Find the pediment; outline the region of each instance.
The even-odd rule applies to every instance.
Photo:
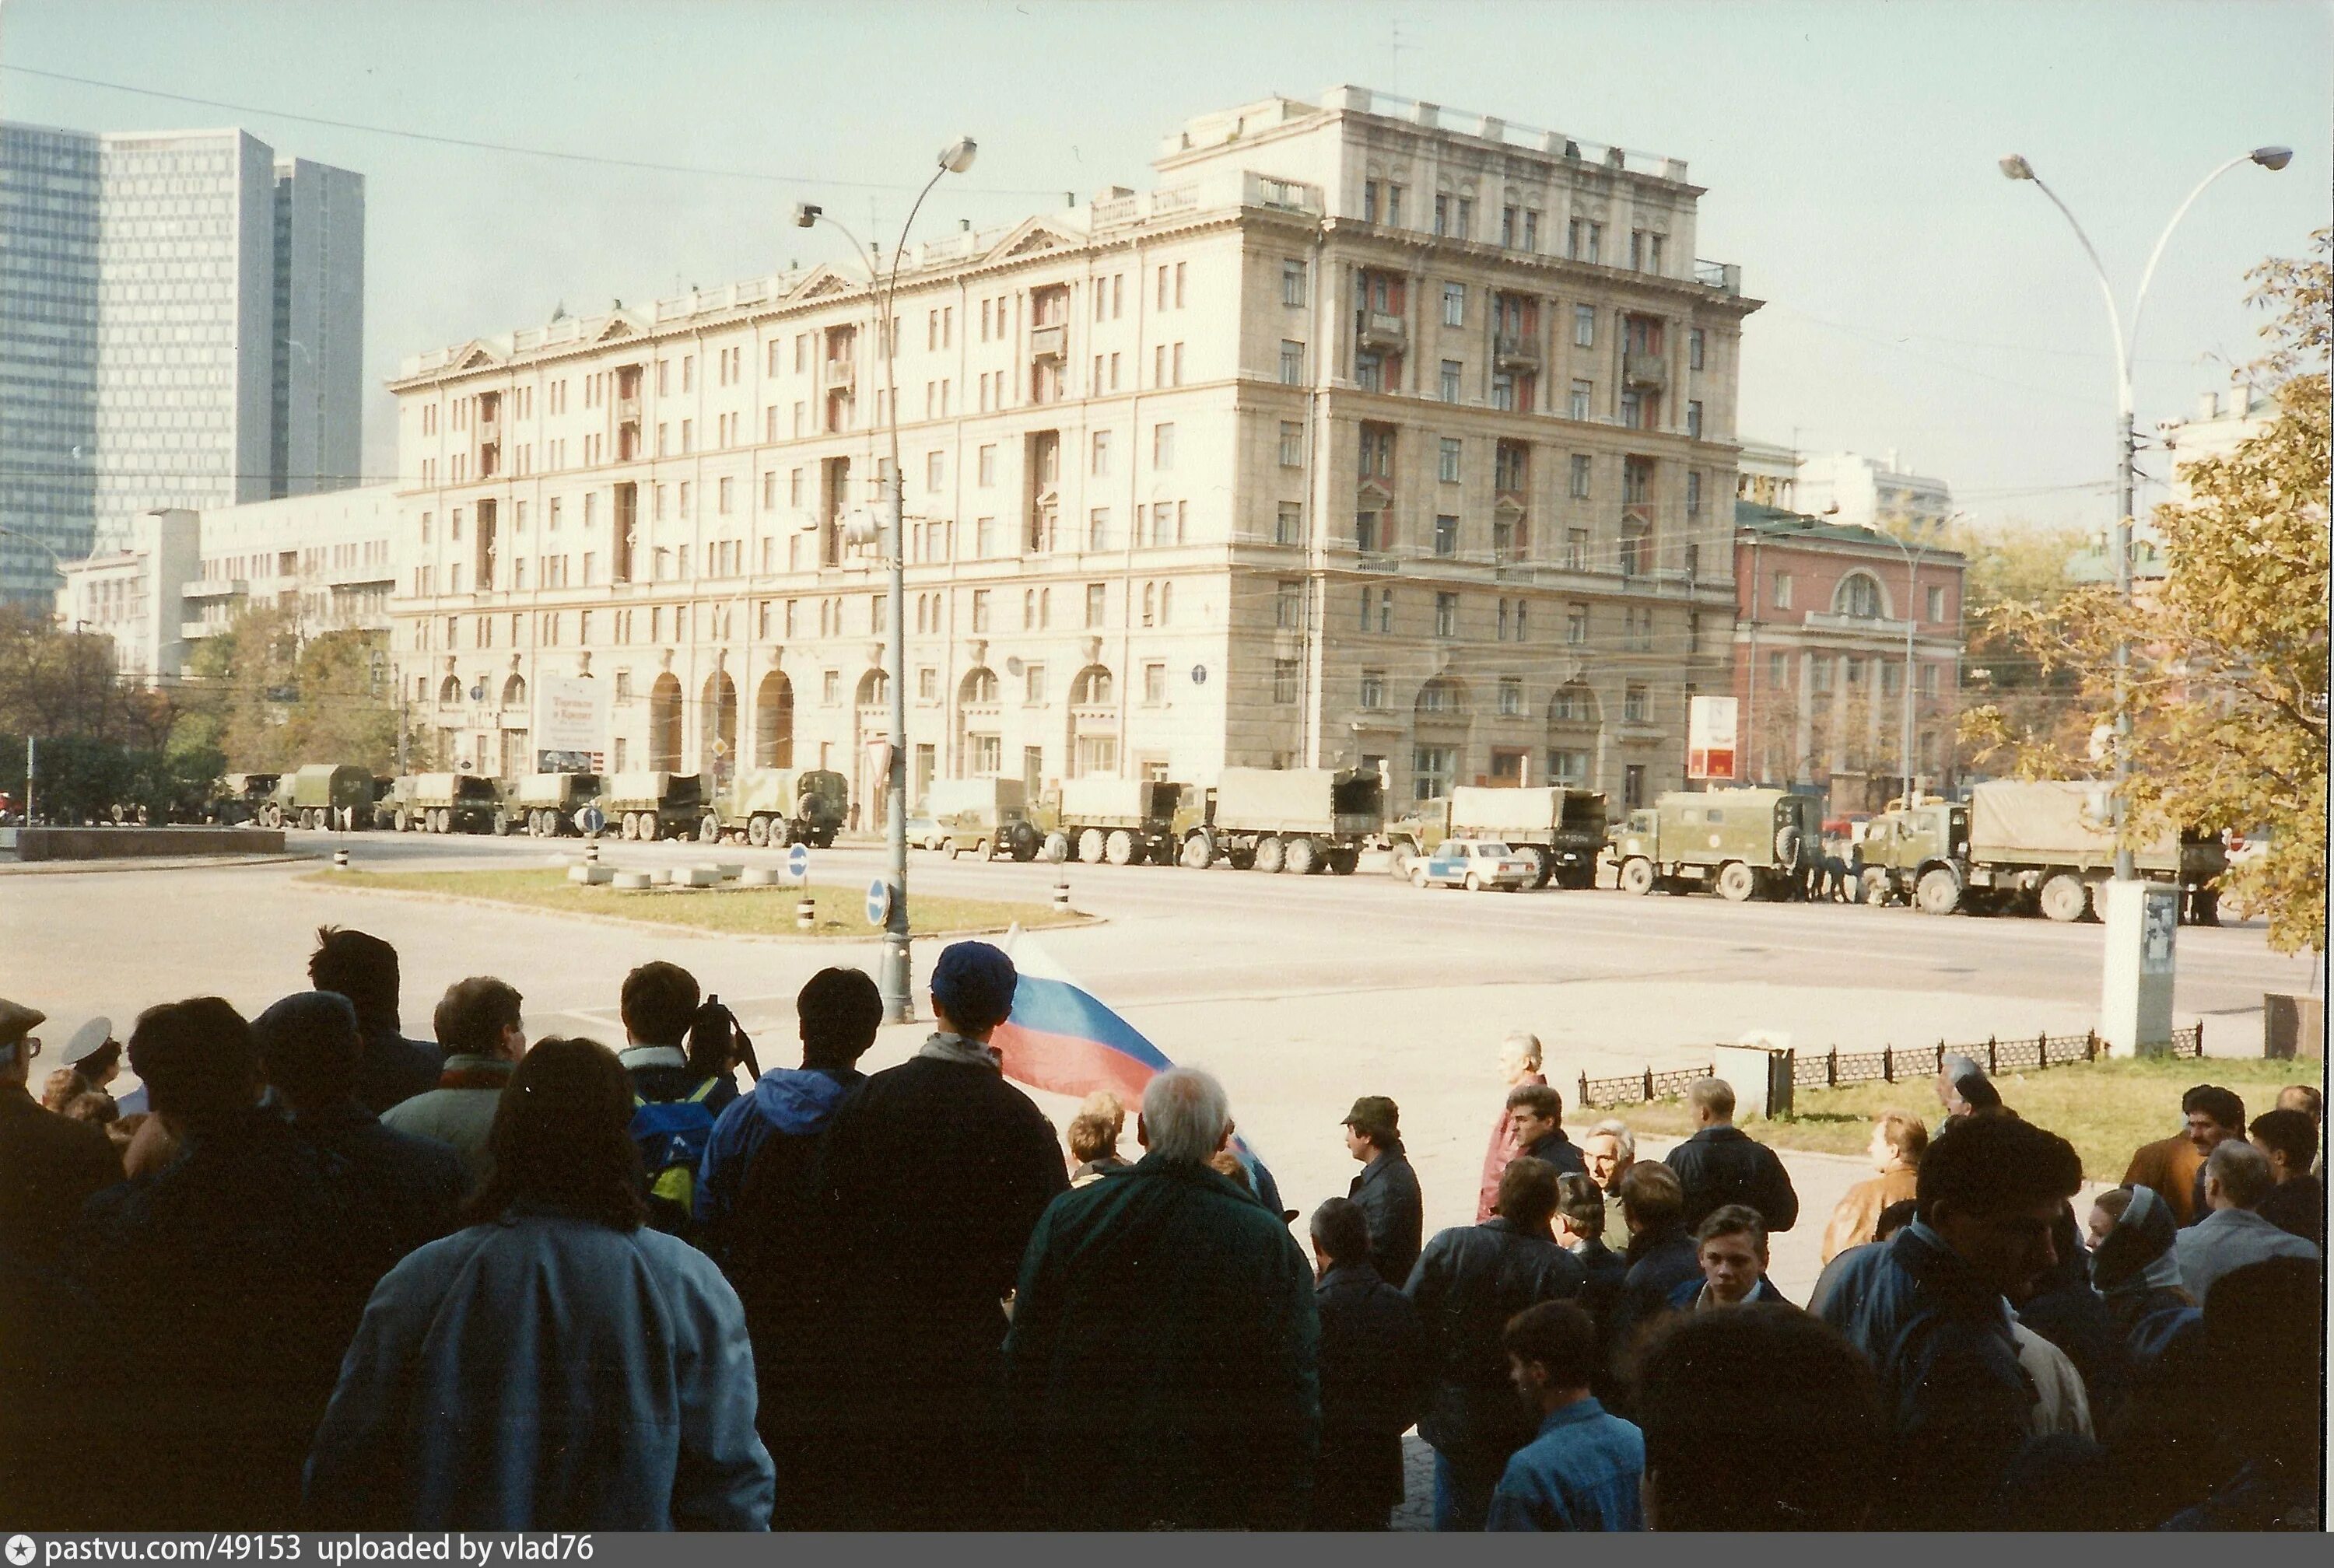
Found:
[[[994,261],[1022,257],[1071,248],[1082,243],[1082,237],[1061,228],[1041,217],[1033,217],[1024,221],[992,248],[984,260]]]
[[[482,341],[474,340],[462,349],[453,361],[453,369],[458,371],[466,371],[493,366],[503,362],[503,358]]]
[[[1384,509],[1391,505],[1393,499],[1392,490],[1382,481],[1374,477],[1361,481],[1357,490],[1357,502],[1361,504],[1362,509]]]
[[[865,285],[832,267],[822,265],[790,296],[798,301],[819,299],[862,292]]]

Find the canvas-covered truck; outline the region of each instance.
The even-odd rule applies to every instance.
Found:
[[[1903,899],[1931,914],[1988,910],[2037,912],[2055,921],[2075,922],[2090,911],[2094,887],[2112,877],[2115,847],[2108,784],[2076,781],[1993,781],[1974,785],[1967,803],[1928,799],[1886,812],[1868,823],[1862,845],[1864,890],[1867,903]],[[2227,853],[2216,834],[2167,832],[2135,848],[2136,867],[2145,880],[2178,883],[2196,919],[2212,920]]]
[[[246,824],[281,827],[284,823],[284,807],[276,796],[282,774],[274,773],[231,773],[224,775],[224,790],[215,804],[216,818],[223,825]]]
[[[800,842],[822,848],[832,844],[848,813],[848,781],[839,772],[812,769],[749,768],[739,771],[728,787],[719,794],[710,818],[716,834],[728,833],[755,846],[784,847]]]
[[[439,833],[495,832],[502,819],[503,801],[496,780],[479,775],[451,773],[429,773],[400,778],[391,791],[392,823],[396,830]]]
[[[374,778],[370,769],[352,764],[313,764],[301,766],[291,776],[286,818],[288,824],[305,829],[366,829],[371,825],[375,795]]]
[[[512,829],[534,837],[556,837],[581,832],[574,819],[584,805],[599,799],[602,780],[597,774],[557,772],[523,775],[512,782],[506,794],[506,814]]]
[[[951,860],[968,852],[990,860],[1002,855],[1020,862],[1035,860],[1040,849],[1040,834],[1029,817],[1025,784],[1017,778],[979,777],[968,779],[938,779],[930,784],[925,809]]]
[[[1041,853],[1049,861],[1174,864],[1179,848],[1177,818],[1185,796],[1185,786],[1171,782],[1092,776],[1063,780],[1056,794],[1032,811],[1032,821],[1043,836]]]
[[[1222,856],[1236,868],[1307,874],[1326,871],[1340,875],[1352,874],[1362,851],[1385,832],[1384,777],[1377,770],[1286,770],[1233,767],[1223,769],[1215,784],[1203,794],[1203,816],[1183,834],[1180,858],[1186,867],[1205,868]]]
[[[699,837],[708,812],[700,774],[650,771],[612,774],[603,781],[598,806],[622,839],[642,841]]]
[[[1775,789],[1745,788],[1695,792],[1666,792],[1652,806],[1635,811],[1610,836],[1621,891],[1643,895],[1658,890],[1680,894],[1708,887],[1731,901],[1784,897],[1804,886],[1821,848],[1821,802],[1818,797]]]
[[[1533,888],[1546,887],[1551,880],[1567,889],[1593,888],[1598,858],[1606,842],[1606,800],[1605,794],[1558,786],[1509,787],[1457,786],[1447,799],[1419,803],[1386,828],[1395,875],[1407,877],[1411,860],[1433,853],[1443,839],[1458,837],[1505,842],[1516,856],[1534,863]]]

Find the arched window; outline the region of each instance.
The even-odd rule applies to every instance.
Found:
[[[462,699],[462,689],[458,678],[448,674],[441,684],[439,694],[440,704],[449,705],[458,704]]]
[[[502,707],[506,709],[522,708],[526,705],[527,690],[526,680],[520,676],[515,673],[508,677],[504,686],[502,696]]]
[[[1080,672],[1074,681],[1071,695],[1071,705],[1080,707],[1096,707],[1108,705],[1114,700],[1114,686],[1111,672],[1105,668],[1097,665],[1088,667]]]
[[[1143,599],[1142,627],[1150,628],[1156,624],[1158,584],[1146,582],[1143,589]]]
[[[1172,623],[1172,583],[1169,582],[1161,584],[1159,605],[1159,624],[1163,627]]]
[[[889,706],[888,673],[881,669],[870,669],[863,678],[858,687],[857,704],[863,707]]]
[[[968,672],[960,686],[960,703],[966,706],[995,706],[998,699],[998,687],[996,673],[986,668],[979,668]]]
[[[1878,582],[1867,573],[1855,572],[1842,579],[1836,592],[1834,605],[1836,612],[1856,619],[1876,620],[1883,615],[1882,593]]]
[[[1427,682],[1420,690],[1414,709],[1418,714],[1462,717],[1467,710],[1465,688],[1455,681],[1438,678]]]

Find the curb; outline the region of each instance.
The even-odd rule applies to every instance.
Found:
[[[316,855],[286,853],[279,855],[157,858],[117,857],[101,860],[24,862],[0,862],[0,877],[43,875],[92,874],[132,871],[174,871],[302,863],[323,859]]]

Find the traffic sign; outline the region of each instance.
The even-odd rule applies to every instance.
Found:
[[[798,842],[788,848],[786,859],[786,867],[788,876],[797,882],[806,881],[809,866],[809,852],[807,845]]]
[[[587,803],[575,813],[575,822],[580,831],[588,836],[595,836],[604,830],[606,823],[605,815],[595,803]]]
[[[1207,678],[1207,668],[1202,664],[1192,666],[1190,678],[1193,685],[1204,685]]]
[[[888,880],[880,877],[871,881],[866,893],[865,910],[868,923],[872,926],[882,927],[888,921],[892,904],[892,887]]]

